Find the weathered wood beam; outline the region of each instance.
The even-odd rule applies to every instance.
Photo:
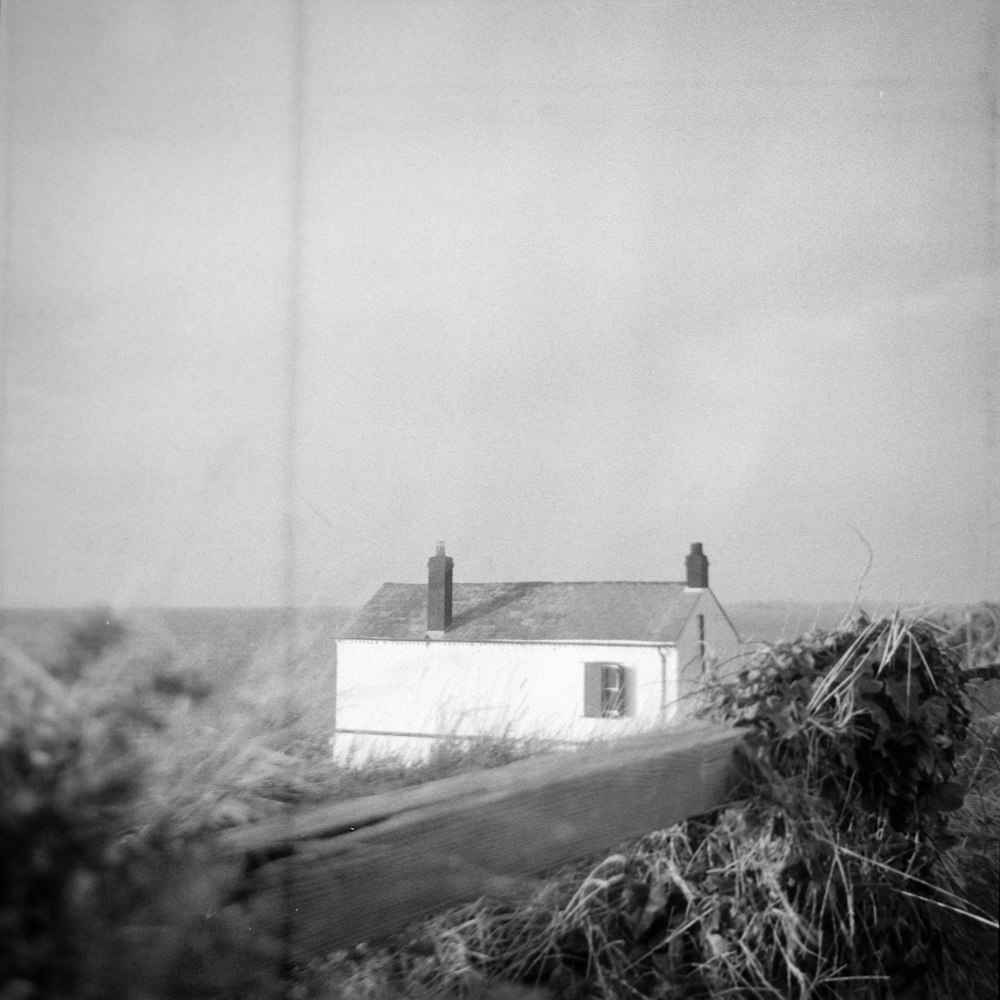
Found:
[[[736,730],[699,726],[519,761],[508,766],[304,812],[299,816],[229,833],[222,838],[228,850],[266,857],[285,853],[254,871],[243,888],[261,918],[283,921],[291,957],[299,960],[386,934],[438,910],[484,895],[515,892],[524,878],[717,807],[725,801],[737,781],[733,752],[743,735]]]

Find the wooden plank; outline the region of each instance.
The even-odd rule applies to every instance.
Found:
[[[285,828],[296,832],[290,855],[262,866],[246,885],[262,915],[285,919],[290,952],[296,960],[317,955],[369,938],[381,936],[434,911],[486,894],[516,892],[526,877],[714,808],[725,800],[736,780],[733,751],[743,735],[735,730],[701,726],[674,733],[666,732],[588,750],[531,759],[491,770],[313,812]],[[255,849],[280,843],[280,830],[273,823],[263,836],[229,837],[228,846]],[[314,830],[327,830],[331,835],[307,835]],[[365,825],[343,821],[365,817]]]
[[[238,852],[265,852],[271,848],[310,838],[328,837],[362,828],[423,806],[456,800],[460,797],[557,779],[561,774],[578,772],[596,762],[606,761],[609,752],[623,754],[649,745],[658,753],[666,741],[679,745],[688,738],[698,742],[706,733],[719,732],[718,728],[699,724],[648,733],[615,742],[591,745],[567,754],[538,755],[500,768],[461,774],[431,782],[326,805],[315,806],[293,813],[225,831],[219,837],[219,842],[227,849]]]

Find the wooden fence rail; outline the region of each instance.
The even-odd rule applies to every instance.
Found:
[[[503,767],[322,807],[222,834],[224,848],[249,862],[240,895],[249,895],[257,916],[283,921],[291,959],[305,959],[388,933],[413,920],[479,896],[523,891],[527,877],[715,808],[732,792],[737,778],[733,751],[742,738],[740,731],[701,725],[520,761]]]

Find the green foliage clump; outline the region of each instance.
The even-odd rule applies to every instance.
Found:
[[[952,778],[972,718],[960,662],[940,630],[926,621],[908,622],[896,618],[870,623],[862,620],[855,625],[777,645],[757,654],[734,682],[709,689],[708,716],[756,731],[749,743],[758,762],[784,777],[795,775],[815,783],[826,797],[841,807],[853,805],[886,818],[894,831],[935,835],[942,847],[948,844],[942,815],[962,804],[963,788]]]

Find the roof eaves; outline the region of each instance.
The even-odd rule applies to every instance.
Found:
[[[438,639],[432,639],[425,637],[404,638],[368,635],[340,635],[336,641],[367,641],[433,644],[449,643],[456,644],[506,644],[628,646],[654,647],[673,646],[677,645],[676,640],[657,639],[653,640],[596,639],[532,639],[498,638],[487,639],[479,638],[450,638],[446,636]]]

